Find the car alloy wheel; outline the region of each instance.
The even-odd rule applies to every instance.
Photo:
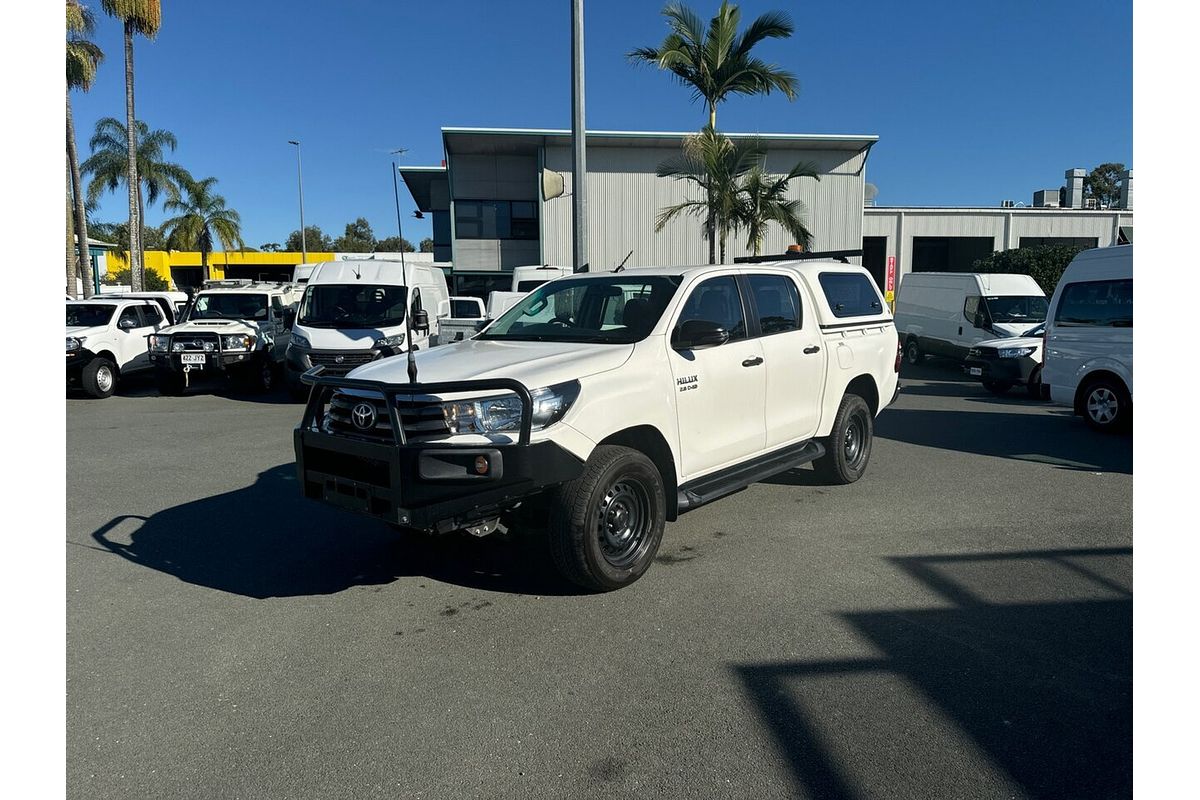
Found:
[[[1089,394],[1086,401],[1086,411],[1090,419],[1099,426],[1106,426],[1111,424],[1116,420],[1120,407],[1119,400],[1113,391],[1106,386],[1097,386]]]

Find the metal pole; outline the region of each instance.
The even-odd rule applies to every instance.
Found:
[[[302,263],[307,263],[306,233],[305,229],[302,178],[301,149],[299,141],[289,140],[289,144],[295,145],[297,149],[297,163],[299,192],[300,214],[300,226],[302,249]]]
[[[586,146],[584,69],[583,0],[572,0],[572,78],[573,216],[574,272],[587,271],[588,259],[586,185]]]

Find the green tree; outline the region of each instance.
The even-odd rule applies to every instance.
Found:
[[[130,241],[127,221],[117,223],[93,223],[92,230],[96,237],[102,240],[116,245],[119,251],[128,251],[130,247]],[[162,226],[148,226],[143,229],[143,237],[144,251],[160,250],[168,250],[166,238],[163,233]]]
[[[973,271],[985,273],[1002,273],[1025,274],[1032,276],[1047,296],[1052,295],[1064,271],[1076,254],[1088,248],[1068,245],[1042,245],[1031,247],[1013,249],[996,252],[986,258],[975,261]]]
[[[167,220],[162,226],[173,249],[200,250],[204,277],[209,279],[208,254],[213,251],[214,240],[219,241],[224,251],[236,246],[240,249],[245,248],[240,229],[240,216],[235,210],[227,208],[225,198],[215,193],[213,188],[217,181],[213,176],[199,181],[188,181],[184,187],[184,197],[168,199],[163,208],[169,212],[179,212],[179,216]]]
[[[760,15],[739,35],[738,30],[741,19],[740,7],[724,1],[706,29],[697,13],[682,3],[669,3],[662,11],[669,29],[668,36],[656,47],[640,47],[628,53],[627,58],[635,64],[651,64],[673,73],[678,82],[693,89],[693,100],[703,100],[708,110],[708,127],[716,129],[716,106],[732,94],[765,95],[777,90],[793,101],[798,91],[798,82],[793,74],[751,55],[753,48],[767,38],[789,38],[795,29],[787,13],[772,11]]]
[[[735,142],[707,126],[698,135],[686,137],[681,154],[660,164],[657,171],[658,177],[668,177],[691,184],[701,190],[701,197],[684,201],[660,210],[654,229],[658,232],[679,215],[695,216],[702,221],[703,231],[709,241],[709,263],[724,263],[727,239],[739,226],[740,179],[762,160],[765,152],[760,141],[752,139]]]
[[[103,279],[104,285],[117,286],[131,286],[131,273],[128,266],[120,269],[106,273]],[[151,269],[145,272],[144,291],[166,291],[170,288],[167,280]]]
[[[425,238],[420,241],[419,248],[420,252],[425,253],[433,253],[435,249],[434,239],[430,238]]]
[[[139,173],[137,160],[138,150],[136,137],[139,132],[135,124],[134,90],[133,38],[136,33],[151,39],[155,37],[161,25],[161,0],[101,0],[102,7],[107,14],[121,21],[124,31],[125,78],[126,98],[126,185],[128,190],[129,224],[131,235],[130,263],[133,289],[138,290],[142,288],[142,272],[141,217],[138,202]]]
[[[738,225],[747,231],[747,245],[757,257],[770,224],[778,224],[791,234],[793,240],[808,250],[811,246],[813,236],[803,221],[804,205],[800,200],[789,199],[786,194],[791,180],[805,177],[821,180],[814,162],[799,162],[784,176],[772,176],[766,173],[762,159],[746,173],[739,187],[739,203],[737,209]]]
[[[411,242],[398,236],[394,236],[379,240],[375,244],[374,252],[386,253],[407,252],[414,252],[415,249]]]
[[[280,244],[275,242],[268,242],[270,243],[265,243],[260,246],[260,249],[265,252],[279,252],[281,248]]]
[[[319,227],[314,225],[307,225],[304,229],[304,239],[307,243],[310,252],[328,252],[333,250],[333,243],[329,236],[323,233]],[[302,241],[301,232],[297,229],[289,235],[283,247],[284,252],[302,252]]]
[[[66,0],[66,146],[69,175],[69,195],[67,229],[67,251],[66,264],[67,292],[73,297],[76,292],[76,274],[82,278],[84,298],[92,296],[94,278],[87,246],[88,236],[86,214],[71,102],[71,90],[90,91],[98,66],[103,58],[103,51],[86,37],[94,34],[95,22],[92,11],[75,0]]]
[[[336,252],[371,253],[376,249],[376,240],[369,222],[364,217],[359,217],[353,222],[346,224],[344,235],[334,240],[333,248]]]
[[[1104,163],[1094,168],[1084,179],[1084,186],[1085,196],[1095,197],[1100,207],[1110,207],[1119,202],[1121,175],[1125,168],[1124,164],[1118,163]]]
[[[161,129],[150,130],[145,122],[137,120],[137,146],[136,171],[140,182],[136,190],[138,227],[136,241],[141,253],[153,248],[143,241],[149,234],[145,224],[144,210],[146,205],[153,205],[162,196],[175,200],[181,195],[183,186],[193,179],[183,166],[165,160],[166,151],[175,151],[178,142],[172,132]],[[107,117],[97,121],[94,133],[88,144],[93,154],[80,165],[84,173],[91,176],[86,192],[87,205],[94,209],[104,191],[116,191],[128,178],[125,149],[126,134],[125,127],[117,118]],[[129,244],[132,269],[135,237],[130,237]],[[135,268],[133,273],[136,279],[138,273]]]

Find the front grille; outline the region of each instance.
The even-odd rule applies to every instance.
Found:
[[[333,351],[312,351],[307,354],[311,366],[323,366],[327,368],[327,372],[341,369],[348,370],[375,360],[377,353],[372,351],[337,352]]]
[[[969,352],[969,356],[986,359],[993,359],[998,357],[998,352],[996,348],[988,347],[972,347]]]
[[[366,397],[335,392],[329,403],[325,424],[325,432],[376,441],[395,442],[390,418],[383,399],[379,397]],[[396,405],[401,417],[405,438],[409,442],[418,442],[444,435],[449,433],[440,404],[432,402],[397,399]],[[374,417],[374,424],[367,427],[360,427],[365,415],[355,415],[355,407],[362,403],[369,404]]]
[[[219,349],[219,336],[214,333],[186,333],[172,336],[170,342],[170,348],[172,352],[212,352]]]

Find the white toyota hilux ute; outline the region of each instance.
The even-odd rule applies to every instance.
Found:
[[[119,379],[151,367],[147,352],[147,338],[168,325],[162,307],[151,299],[139,298],[130,299],[120,295],[108,295],[82,300],[68,300],[66,304],[66,370],[68,386],[78,386],[91,398],[108,398],[115,390]]]
[[[438,533],[464,529],[481,536],[516,521],[545,528],[554,562],[565,578],[593,590],[612,590],[638,580],[657,554],[666,520],[763,479],[811,461],[829,483],[852,483],[864,473],[871,453],[874,417],[896,398],[900,352],[892,316],[867,271],[853,264],[811,261],[729,266],[636,269],[561,277],[540,287],[473,339],[407,357],[392,357],[332,378],[314,367],[303,378],[313,388],[294,439],[299,481],[305,496],[385,520],[397,527]]]

